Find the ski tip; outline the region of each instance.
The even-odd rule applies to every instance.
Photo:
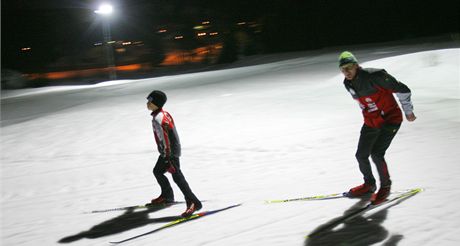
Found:
[[[215,211],[221,211],[233,208],[238,207],[244,204],[242,203],[237,203],[239,204],[234,204],[224,208],[217,210]]]
[[[422,187],[418,187],[416,188],[411,188],[404,190],[399,191],[399,193],[412,192],[418,192],[423,191],[426,189]]]
[[[203,216],[215,213],[226,210],[237,207],[243,205],[243,203],[237,203],[239,204],[230,205],[230,206],[215,210],[213,210],[203,211],[198,213],[192,214],[193,215],[191,216],[196,215],[199,217],[199,216]]]
[[[413,188],[404,190],[397,192],[394,193],[403,193],[411,195],[414,194],[421,192],[425,190],[424,188],[419,187],[417,188]]]
[[[425,188],[420,188],[422,187],[419,188],[415,188],[410,190],[409,192],[412,194],[420,193],[421,192],[425,191]]]

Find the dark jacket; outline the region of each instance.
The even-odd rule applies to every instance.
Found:
[[[403,119],[401,110],[393,95],[395,92],[406,115],[412,113],[413,107],[411,100],[411,91],[406,85],[398,81],[384,70],[383,69],[363,68],[359,68],[355,77],[353,80],[344,80],[345,87],[350,93],[355,100],[357,100],[361,108],[364,119],[364,124],[373,128],[380,128],[384,123],[393,124],[401,124]]]

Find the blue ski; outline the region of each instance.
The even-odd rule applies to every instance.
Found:
[[[221,209],[206,211],[194,214],[189,217],[184,218],[180,218],[160,227],[151,231],[134,236],[123,240],[109,242],[112,244],[118,244],[142,237],[147,235],[152,234],[165,229],[168,228],[187,222],[201,218],[205,216],[213,214],[233,208],[241,205],[243,204],[237,204],[235,205],[229,206]]]

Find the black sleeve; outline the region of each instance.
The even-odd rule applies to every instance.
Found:
[[[398,81],[392,76],[388,74],[385,70],[382,70],[376,74],[376,78],[375,80],[377,85],[381,86],[383,88],[391,90],[392,92],[396,94],[406,115],[413,113],[413,105],[411,99],[411,92],[409,88],[404,84]]]
[[[377,85],[383,88],[391,90],[396,93],[409,93],[411,92],[409,88],[404,84],[403,83],[398,81],[384,70],[379,71],[373,74],[375,76],[375,80],[374,80]]]

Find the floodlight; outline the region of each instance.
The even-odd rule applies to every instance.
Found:
[[[95,13],[103,15],[110,15],[113,11],[113,6],[109,4],[105,3],[104,3],[100,5],[98,9],[94,11]]]

